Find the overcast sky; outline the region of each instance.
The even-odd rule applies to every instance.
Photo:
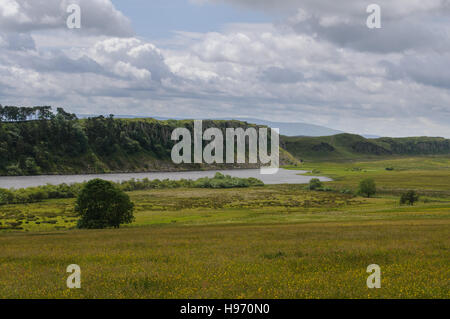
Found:
[[[286,122],[305,122],[361,134],[375,134],[385,136],[450,136],[450,0],[284,0],[169,0],[0,0],[0,105],[54,105],[78,113],[160,116],[190,118],[247,117]],[[366,7],[373,2],[381,6],[382,29],[368,29]],[[67,29],[67,6],[74,3],[81,6],[81,29]]]

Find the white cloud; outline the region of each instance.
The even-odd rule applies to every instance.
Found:
[[[152,44],[148,43],[136,38],[113,38],[101,41],[95,44],[93,48],[89,50],[87,54],[106,68],[111,68],[116,70],[116,74],[120,76],[121,72],[127,69],[126,74],[133,74],[138,78],[144,79],[150,77],[155,81],[161,81],[161,79],[171,76],[171,73],[164,60],[161,51]]]
[[[375,30],[367,29],[366,20],[369,14],[365,11],[370,3],[358,0],[347,0],[343,1],[329,0],[281,0],[277,1],[269,0],[200,0],[193,2],[204,3],[220,3],[224,2],[264,11],[268,14],[275,14],[281,12],[287,17],[287,22],[296,32],[310,35],[314,34],[321,39],[329,41],[341,47],[347,47],[357,50],[375,52],[400,52],[412,49],[428,49],[432,47],[442,47],[441,42],[447,42],[445,50],[450,49],[448,42],[450,41],[448,23],[444,22],[450,13],[450,0],[444,0],[379,0],[375,2],[381,7],[382,28]]]
[[[0,72],[0,103],[22,105],[51,104],[64,107],[74,112],[154,115],[184,117],[258,117],[269,120],[309,122],[352,132],[385,135],[444,135],[450,137],[450,91],[449,78],[445,72],[450,64],[448,53],[448,23],[440,21],[429,23],[430,18],[448,11],[448,1],[380,1],[389,8],[384,25],[395,29],[390,36],[380,35],[381,49],[372,46],[374,38],[365,39],[365,9],[361,12],[359,2],[349,0],[346,5],[339,5],[337,1],[302,1],[302,11],[281,23],[273,24],[232,24],[219,32],[197,33],[178,32],[167,47],[158,47],[153,43],[130,35],[128,19],[116,11],[109,0],[79,1],[84,6],[90,6],[85,34],[64,30],[65,22],[59,6],[51,8],[49,3],[66,3],[62,1],[35,1],[3,0],[0,4]],[[249,2],[235,0],[239,4],[266,10],[275,5],[289,13],[296,12],[299,1],[276,2],[272,1]],[[438,37],[428,37],[429,29],[418,31],[419,25],[441,27]],[[400,28],[413,16],[419,18],[410,30]]]
[[[359,0],[347,0],[343,1],[327,0],[260,0],[256,1],[252,0],[191,0],[191,2],[200,4],[207,3],[226,3],[244,6],[265,11],[269,13],[281,11],[290,14],[292,11],[300,8],[305,11],[316,13],[322,16],[329,16],[334,15],[351,17],[360,16],[362,8],[364,15],[365,10],[369,3],[363,2]],[[430,0],[426,1],[418,0],[398,0],[394,1],[388,0],[379,0],[374,2],[378,4],[385,10],[389,18],[401,17],[418,12],[446,10],[450,9],[448,0]]]
[[[33,39],[29,34],[15,33],[4,33],[0,32],[0,48],[7,50],[19,51],[28,50],[35,50],[35,43]]]
[[[110,0],[23,0],[2,0],[0,3],[0,29],[4,31],[13,32],[27,32],[45,29],[67,29],[66,21],[68,16],[67,9],[69,5],[74,3],[79,5],[81,9],[82,27],[77,32],[86,34],[90,34],[114,36],[131,36],[133,33],[129,19],[116,9]]]

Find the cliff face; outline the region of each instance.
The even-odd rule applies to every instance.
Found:
[[[193,133],[194,123],[190,120],[178,121],[174,120],[160,121],[152,119],[119,119],[100,117],[81,120],[69,119],[58,116],[51,119],[8,123],[0,123],[0,175],[64,174],[81,173],[156,171],[162,171],[243,168],[258,168],[259,164],[220,164],[216,165],[194,164],[187,164],[175,165],[171,159],[171,151],[175,143],[171,138],[173,130],[180,127],[188,128]],[[203,124],[203,130],[214,127],[221,129],[225,137],[225,128],[239,128],[258,127],[247,123],[236,121],[217,121],[205,120]],[[280,156],[281,164],[298,164],[297,160],[285,151],[281,149]]]
[[[353,151],[357,153],[364,154],[377,155],[385,155],[392,154],[392,152],[374,143],[367,141],[358,141],[351,145]]]
[[[442,138],[418,137],[416,138],[400,138],[396,139],[392,138],[382,138],[374,140],[384,146],[394,154],[409,155],[431,155],[446,154],[450,154],[450,140]]]
[[[63,174],[115,172],[162,171],[240,168],[258,168],[259,164],[222,164],[218,165],[190,164],[177,165],[172,162],[171,151],[175,143],[170,139],[174,129],[184,127],[193,132],[195,123],[191,120],[174,120],[160,121],[152,119],[119,119],[101,117],[79,120],[66,114],[62,113],[47,119],[26,121],[0,122],[0,175]],[[450,141],[443,138],[420,137],[414,138],[390,138],[368,139],[357,135],[339,134],[334,136],[318,137],[280,137],[280,164],[297,165],[302,160],[343,160],[379,158],[389,156],[442,155],[450,154]],[[209,128],[219,128],[223,133],[225,143],[225,128],[246,128],[259,126],[238,121],[204,120],[203,131]]]

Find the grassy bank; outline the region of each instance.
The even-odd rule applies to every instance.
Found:
[[[416,190],[423,195],[438,196],[450,196],[450,160],[448,156],[426,156],[422,157],[401,157],[389,159],[366,161],[329,162],[311,163],[304,163],[300,169],[311,171],[311,175],[323,175],[333,178],[333,182],[327,183],[327,185],[339,189],[343,189],[347,188],[355,190],[360,180],[364,178],[373,178],[378,184],[379,193],[384,194],[392,194],[397,195],[405,190],[412,189]],[[291,169],[297,169],[297,167],[291,167]]]

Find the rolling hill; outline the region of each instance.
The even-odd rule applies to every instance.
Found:
[[[296,158],[300,160],[314,160],[318,161],[333,160],[374,159],[381,157],[402,156],[435,155],[450,155],[450,140],[439,137],[429,137],[385,138],[368,139],[358,135],[346,134],[337,134],[339,135],[320,137],[283,137],[281,143],[282,147]]]

